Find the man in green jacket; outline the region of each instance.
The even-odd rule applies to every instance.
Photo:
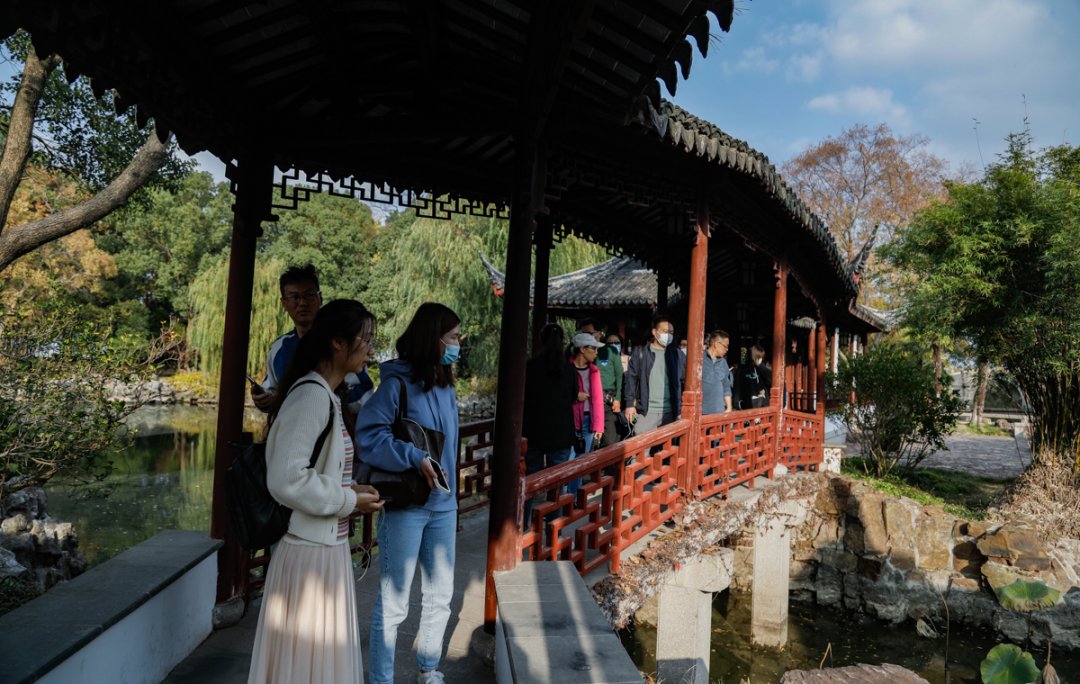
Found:
[[[595,363],[599,370],[604,394],[604,435],[600,446],[606,446],[616,443],[621,439],[617,429],[615,415],[621,412],[621,408],[623,389],[623,369],[621,359],[621,339],[619,335],[611,332],[607,335],[605,347],[600,348]]]

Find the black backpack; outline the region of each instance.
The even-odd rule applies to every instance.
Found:
[[[268,547],[276,543],[287,532],[292,510],[276,501],[268,491],[267,480],[266,444],[262,442],[245,445],[243,451],[225,471],[225,495],[232,528],[239,544],[245,549],[256,550]],[[327,424],[316,441],[308,466],[313,469],[333,423],[333,401],[331,400]],[[306,380],[293,385],[290,391],[303,384],[321,384],[314,380]]]

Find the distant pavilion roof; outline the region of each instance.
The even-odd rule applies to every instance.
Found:
[[[658,280],[656,273],[637,260],[627,257],[617,257],[603,263],[549,278],[548,307],[552,309],[612,310],[617,309],[652,309],[657,306]],[[501,296],[505,280],[504,274],[493,266],[484,256],[480,256],[496,295]],[[669,304],[681,296],[677,287],[669,286],[668,292]],[[533,296],[534,281],[530,286],[530,303]]]

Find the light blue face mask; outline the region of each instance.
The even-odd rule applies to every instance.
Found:
[[[445,350],[442,359],[442,365],[451,365],[458,360],[460,353],[460,345],[445,345]]]
[[[621,345],[616,343],[609,343],[607,346],[615,351],[616,355],[621,353]]]

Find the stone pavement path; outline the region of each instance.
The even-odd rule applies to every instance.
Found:
[[[494,669],[485,663],[480,653],[491,646],[494,640],[483,633],[484,570],[486,563],[487,529],[487,509],[465,515],[460,520],[455,571],[455,593],[446,637],[448,644],[441,667],[448,682],[464,682],[482,684],[495,681]],[[169,674],[163,684],[242,684],[246,682],[261,600],[257,600],[239,624],[214,633]],[[418,571],[410,597],[410,615],[400,628],[395,660],[396,684],[416,682],[416,669],[413,644],[418,630],[421,597]],[[362,649],[366,669],[371,615],[378,587],[378,568],[374,565],[366,574],[358,575],[356,588]]]
[[[1000,480],[1014,479],[1024,472],[1031,463],[1031,453],[1027,438],[1021,434],[1014,437],[1000,437],[961,435],[950,436],[946,440],[947,449],[930,455],[920,463],[919,468],[933,468],[963,472],[973,475]]]

